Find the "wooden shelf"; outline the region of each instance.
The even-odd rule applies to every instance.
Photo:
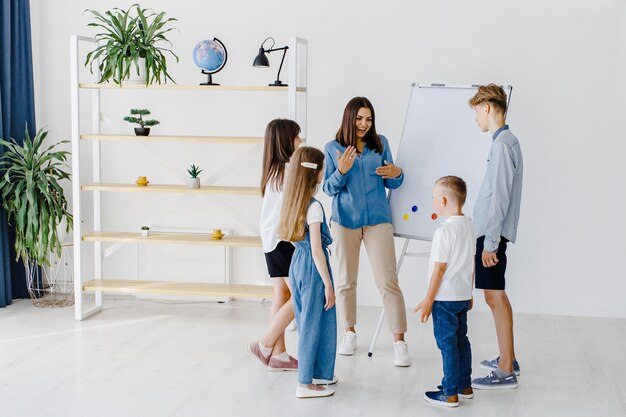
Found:
[[[81,190],[92,191],[119,192],[159,193],[176,193],[199,194],[215,194],[238,195],[248,195],[259,196],[261,195],[259,187],[229,186],[203,186],[198,189],[193,189],[186,185],[150,184],[146,186],[138,186],[134,184],[106,183],[97,183],[95,184],[86,184],[81,186]]]
[[[175,244],[198,245],[226,246],[239,247],[262,247],[260,236],[225,236],[219,240],[212,239],[211,234],[201,234],[150,232],[149,237],[143,237],[140,233],[128,232],[93,232],[82,236],[82,241],[99,242],[145,243],[150,244]]]
[[[107,293],[128,294],[164,294],[179,295],[212,296],[259,299],[269,299],[273,298],[273,287],[268,285],[248,285],[226,284],[192,283],[186,283],[155,281],[125,280],[108,279],[92,280],[83,283],[83,291],[91,292],[100,291]]]
[[[261,86],[227,86],[223,85],[217,86],[186,85],[172,84],[159,84],[146,86],[145,84],[123,84],[122,86],[112,83],[105,83],[101,84],[93,83],[79,83],[79,88],[86,89],[133,89],[156,90],[193,90],[216,91],[256,91],[279,92],[288,92],[288,86],[281,87]],[[306,92],[306,87],[297,87],[297,92]]]
[[[110,134],[85,134],[80,136],[81,140],[117,141],[144,142],[190,142],[213,143],[224,143],[231,144],[235,143],[246,144],[263,144],[264,139],[261,137],[241,137],[219,136],[190,136],[168,135],[160,135],[140,136],[132,135]]]

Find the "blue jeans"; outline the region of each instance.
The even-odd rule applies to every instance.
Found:
[[[442,352],[444,378],[442,380],[443,391],[445,396],[456,395],[461,390],[471,386],[471,346],[467,334],[467,314],[470,305],[470,301],[434,301],[432,311],[434,334],[438,347]]]
[[[313,378],[331,380],[334,374],[337,339],[336,310],[334,306],[328,310],[324,309],[325,299],[324,284],[313,261],[310,245],[302,242],[297,242],[295,252],[292,260],[290,272],[294,311],[299,333],[298,350],[298,378],[300,384],[311,384]],[[326,255],[329,271],[328,255]]]

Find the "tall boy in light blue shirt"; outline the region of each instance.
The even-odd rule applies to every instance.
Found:
[[[523,170],[523,161],[519,142],[505,123],[505,116],[507,108],[507,97],[502,87],[494,84],[480,86],[475,96],[468,102],[476,113],[476,122],[482,132],[491,132],[493,141],[488,156],[486,173],[474,207],[474,222],[477,238],[475,262],[475,285],[477,289],[483,289],[486,302],[491,309],[494,319],[499,348],[499,355],[490,360],[483,360],[480,365],[491,372],[484,377],[472,380],[472,387],[476,389],[488,389],[517,388],[517,376],[521,371],[516,360],[514,346],[512,308],[505,290],[506,246],[508,242],[515,242],[520,210]]]

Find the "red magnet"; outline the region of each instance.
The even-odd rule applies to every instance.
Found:
[[[438,217],[436,213],[433,213],[431,216],[432,220],[437,220]]]

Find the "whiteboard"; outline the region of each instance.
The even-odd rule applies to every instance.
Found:
[[[431,241],[435,229],[440,225],[443,219],[432,220],[432,187],[438,178],[448,175],[455,175],[464,179],[469,192],[463,210],[464,214],[472,216],[474,203],[486,169],[486,162],[491,141],[491,132],[483,133],[478,129],[475,119],[475,113],[468,104],[468,100],[477,92],[477,86],[456,86],[441,84],[412,84],[411,92],[405,122],[395,164],[402,168],[405,177],[402,186],[390,192],[389,199],[394,234],[399,237]],[[511,86],[503,86],[510,102]]]

